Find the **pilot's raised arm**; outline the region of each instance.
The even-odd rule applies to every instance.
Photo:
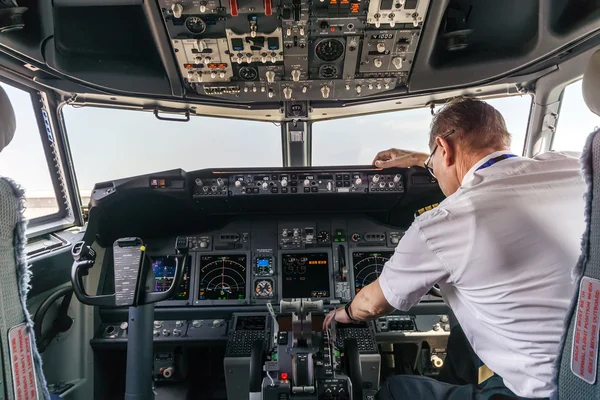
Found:
[[[493,390],[510,397],[548,398],[553,390],[552,365],[557,355],[565,318],[575,289],[570,273],[579,258],[581,237],[584,231],[584,193],[586,189],[576,154],[549,152],[533,158],[520,157],[510,152],[510,135],[501,114],[487,103],[472,99],[459,99],[448,104],[434,116],[429,141],[430,155],[392,150],[378,153],[374,165],[418,165],[424,157],[424,165],[437,180],[446,198],[435,208],[417,217],[397,246],[394,256],[386,264],[378,280],[363,288],[350,304],[332,312],[326,317],[326,325],[333,320],[344,323],[374,319],[398,309],[408,311],[437,282],[445,301],[450,306],[475,354],[496,376],[489,385],[466,387],[421,378],[397,376],[387,382],[383,389],[393,393],[393,398],[430,399],[446,398],[451,393]]]
[[[379,168],[404,167],[423,166],[429,155],[428,154],[407,150],[392,148],[387,150],[382,151],[377,154],[372,163],[375,166]]]

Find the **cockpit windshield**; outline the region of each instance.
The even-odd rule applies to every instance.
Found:
[[[282,152],[281,129],[275,123],[208,117],[193,117],[186,123],[159,120],[151,113],[137,111],[90,107],[78,108],[65,106],[63,113],[79,187],[82,196],[88,196],[95,183],[154,172],[180,168],[188,171],[211,167],[282,167]]]

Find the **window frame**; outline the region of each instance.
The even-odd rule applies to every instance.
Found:
[[[76,225],[82,225],[83,221],[77,195],[73,190],[73,181],[68,167],[70,158],[65,150],[65,144],[62,133],[57,129],[56,106],[52,92],[24,78],[14,75],[8,71],[4,71],[0,78],[0,82],[28,93],[31,100],[31,104],[35,117],[46,163],[52,184],[58,208],[57,212],[27,220],[26,238],[31,238],[63,230]]]

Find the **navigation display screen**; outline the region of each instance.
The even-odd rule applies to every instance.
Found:
[[[202,255],[200,261],[200,275],[198,300],[244,300],[246,297],[246,276],[247,260],[245,255]]]
[[[164,292],[168,290],[173,282],[175,274],[175,260],[173,257],[169,258],[165,257],[152,257],[152,266],[155,278],[155,283],[154,292]],[[189,297],[189,291],[190,279],[189,268],[191,261],[191,257],[188,256],[181,283],[180,287],[175,296],[170,300],[187,300]]]
[[[355,283],[355,293],[358,293],[365,286],[376,280],[380,275],[385,264],[391,258],[394,253],[393,251],[384,251],[382,252],[357,252],[352,254]]]
[[[329,255],[326,253],[300,253],[296,254],[284,254],[282,257],[282,298],[326,298],[330,296],[329,261]]]

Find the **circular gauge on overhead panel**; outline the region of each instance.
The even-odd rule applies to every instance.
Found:
[[[199,17],[188,17],[185,21],[185,26],[188,31],[193,34],[203,34],[206,29],[206,23]]]
[[[315,50],[316,56],[320,59],[324,61],[330,62],[334,61],[338,59],[343,55],[344,51],[344,46],[342,42],[337,39],[323,39],[316,45]]]
[[[239,73],[240,78],[246,81],[253,81],[257,79],[258,77],[258,73],[256,69],[252,67],[246,66],[244,66],[239,69],[238,75]]]
[[[322,243],[325,242],[329,242],[330,240],[330,236],[328,232],[326,231],[321,231],[317,234],[317,238],[318,242]]]
[[[361,235],[358,233],[353,233],[351,237],[351,239],[353,242],[357,242],[361,240]]]
[[[273,295],[273,282],[270,280],[260,280],[262,281],[257,281],[255,285],[255,297],[260,298],[271,298]]]
[[[338,72],[337,68],[335,65],[325,64],[326,65],[322,65],[319,69],[319,76],[327,79],[334,78],[337,76],[337,72]]]

